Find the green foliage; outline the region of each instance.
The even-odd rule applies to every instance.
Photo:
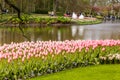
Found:
[[[37,17],[39,18],[34,18],[33,21],[37,23],[42,23],[44,19],[42,18],[41,18]]]
[[[18,18],[16,17],[12,17],[14,18],[10,19],[10,23],[16,24],[21,22],[22,21]]]
[[[27,24],[31,23],[44,24],[48,25],[53,24],[57,24],[55,23],[60,24],[67,24],[71,22],[71,19],[69,18],[59,17],[55,18],[47,17],[49,18],[37,17],[31,17],[28,15],[24,15],[22,16],[23,22],[23,23]],[[9,22],[15,24],[17,23],[20,23],[21,22],[19,18],[13,17],[11,21]]]
[[[70,23],[71,21],[71,19],[70,18],[66,18],[61,16],[62,17],[58,17],[57,20],[59,24],[59,22],[62,23]]]
[[[8,18],[11,18],[9,15],[5,14],[0,14],[0,22],[4,22],[8,20],[10,19]]]
[[[30,15],[26,14],[24,14],[20,17],[23,19],[23,23],[29,23],[30,19]]]
[[[56,18],[47,18],[37,17],[39,18],[35,18],[33,19],[35,23],[45,24],[49,25],[50,24],[54,24],[59,23],[57,24],[61,23],[63,24],[70,23],[71,22],[69,18],[60,17]]]
[[[9,18],[8,22],[9,20],[8,24],[9,23],[17,24],[21,22],[23,23],[27,23],[26,24],[30,22],[31,18],[30,20],[30,15],[26,14],[23,14],[21,17],[23,21],[20,20],[16,15],[11,18]]]

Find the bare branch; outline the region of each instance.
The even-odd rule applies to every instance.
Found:
[[[6,4],[7,4],[11,7],[16,10],[18,14],[18,18],[22,21],[23,21],[20,14],[21,14],[21,13],[20,9],[13,4],[8,0],[4,0]]]

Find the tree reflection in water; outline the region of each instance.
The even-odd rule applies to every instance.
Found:
[[[22,27],[22,29],[21,31],[18,27],[8,28],[2,27],[4,28],[0,28],[0,44],[15,42],[32,41],[49,41],[47,40],[56,41],[73,40],[99,40],[112,39],[116,39],[114,40],[120,39],[120,28],[119,26],[120,24],[116,24],[110,23],[111,24],[103,23],[102,24],[90,25],[84,25],[80,26],[80,25],[63,26],[59,27],[55,26],[41,27],[25,27],[24,25],[20,26]]]

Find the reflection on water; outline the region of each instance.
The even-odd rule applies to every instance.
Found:
[[[77,25],[66,26],[56,27],[50,27],[52,26],[46,27],[35,27],[29,28],[31,27],[23,28],[23,30],[25,34],[31,41],[35,41],[39,40],[44,41],[53,40],[51,41],[56,40],[56,41],[71,40],[79,40],[77,39],[86,40],[92,40],[109,39],[120,39],[120,24],[118,23],[101,23],[103,24],[89,25],[81,25],[83,26]],[[10,28],[4,27],[0,28],[0,43],[1,45],[5,43],[18,42],[28,41],[27,38],[24,37],[18,27]]]
[[[75,25],[71,27],[72,33],[73,38],[76,34],[77,35],[82,36],[84,31],[84,26],[75,26]]]

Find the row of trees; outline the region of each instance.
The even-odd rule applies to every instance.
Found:
[[[99,13],[98,12],[103,14],[105,15],[109,13],[113,13],[119,15],[120,15],[120,0],[9,0],[11,3],[18,7],[21,11],[21,12],[26,13],[30,13],[34,12],[39,13],[47,13],[49,11],[59,12],[63,13],[67,11],[73,12],[73,11],[78,13],[82,12],[86,13],[90,13],[89,14],[93,12],[95,13]],[[14,13],[15,11],[14,9],[8,6],[5,2],[5,0],[0,0],[1,7],[5,9],[7,9],[10,11],[8,12]]]

